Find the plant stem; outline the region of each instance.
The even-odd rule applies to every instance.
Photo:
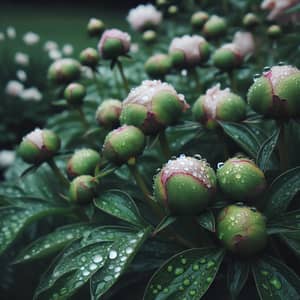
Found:
[[[82,108],[83,107],[79,107],[77,110],[79,114],[82,124],[85,129],[88,129],[89,127],[88,123],[85,117],[84,112]]]
[[[103,178],[104,177],[114,172],[117,168],[118,167],[113,167],[109,169],[100,173],[96,176],[94,177],[97,179]]]
[[[127,79],[124,73],[123,67],[121,62],[118,59],[117,62],[116,61],[118,69],[122,78],[123,84],[126,92],[129,93],[129,87]]]
[[[200,81],[199,76],[196,69],[194,67],[191,72],[194,78],[194,80],[196,84],[195,92],[196,91],[200,93],[201,91],[201,85]]]
[[[99,82],[97,77],[97,73],[99,73],[95,70],[93,70],[93,77],[95,85],[96,85],[97,93],[100,97],[101,93],[101,87],[99,86]]]
[[[227,15],[228,13],[228,1],[226,0],[222,0],[222,3],[224,15]]]
[[[278,124],[280,131],[279,137],[277,145],[279,153],[280,163],[280,168],[282,172],[283,172],[288,169],[289,162],[288,159],[288,150],[286,142],[285,130],[285,126],[284,121],[279,121]]]
[[[171,157],[171,153],[169,145],[167,139],[166,135],[165,130],[164,130],[159,133],[159,140],[162,151],[165,157],[165,159],[169,159]]]
[[[57,166],[54,160],[52,159],[51,159],[47,161],[48,165],[49,165],[53,172],[61,182],[64,186],[69,187],[69,183],[70,184],[68,180],[63,174],[59,168]]]
[[[235,77],[234,70],[230,70],[229,72],[228,70],[228,76],[230,81],[231,89],[233,92],[237,92],[236,78]]]

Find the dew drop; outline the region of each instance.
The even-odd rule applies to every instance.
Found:
[[[181,261],[182,264],[186,264],[187,262],[188,261],[184,258],[182,258]]]
[[[87,270],[84,270],[82,273],[83,276],[89,276],[90,274],[91,273]]]
[[[215,266],[215,262],[211,260],[210,259],[207,263],[206,268],[209,269]]]
[[[196,291],[194,290],[190,290],[189,292],[190,296],[195,296],[196,295]]]
[[[198,264],[194,264],[192,268],[194,272],[195,271],[198,271],[200,268]]]
[[[223,168],[224,162],[219,162],[217,165],[217,169],[220,169],[222,166]]]
[[[100,263],[103,259],[104,258],[100,255],[95,255],[93,258],[94,263]]]
[[[90,270],[93,271],[96,269],[97,269],[97,265],[95,264],[91,264],[89,267]]]
[[[176,268],[174,272],[174,273],[176,276],[181,275],[184,271],[184,269],[182,268]]]
[[[111,281],[113,278],[111,275],[106,276],[104,277],[104,281],[107,282]]]
[[[173,266],[168,266],[167,269],[168,272],[172,272],[173,270]]]
[[[274,278],[270,279],[270,283],[274,288],[278,290],[281,289],[281,285],[282,287],[281,283],[277,278],[273,277]]]
[[[190,280],[189,279],[185,279],[183,282],[183,285],[188,286],[190,285]]]
[[[111,250],[109,253],[109,257],[110,259],[114,259],[117,258],[118,254],[115,250]]]
[[[129,247],[127,249],[126,247],[126,251],[125,249],[126,254],[131,254],[133,252],[133,248]]]

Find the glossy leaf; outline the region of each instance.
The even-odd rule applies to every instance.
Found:
[[[280,237],[288,246],[299,258],[300,256],[300,230],[297,231],[289,232],[288,233],[280,234]]]
[[[294,231],[299,231],[300,229],[300,210],[295,210],[297,211],[292,211],[285,214],[283,214],[275,218],[270,220],[270,221],[267,225],[267,229],[269,234],[282,233]]]
[[[118,190],[111,190],[104,193],[94,200],[94,203],[96,207],[109,214],[122,220],[130,223],[139,227],[143,226],[144,222],[132,198],[126,193],[122,191]]]
[[[156,227],[153,233],[153,235],[155,235],[169,226],[175,222],[177,218],[172,216],[165,216],[162,220]]]
[[[299,299],[300,291],[300,278],[289,268],[281,262],[274,258],[265,256],[261,259],[258,259],[252,266],[252,270],[256,285],[261,300],[288,300]]]
[[[148,285],[144,296],[144,300],[183,300],[181,299],[197,300],[201,298],[206,292],[213,281],[217,273],[224,255],[223,249],[209,248],[200,248],[187,250],[174,256],[161,267],[153,276]]]
[[[92,299],[101,299],[101,296],[107,292],[116,282],[120,276],[124,273],[133,259],[144,242],[147,238],[150,233],[150,227],[135,234],[128,235],[125,237],[115,241],[110,250],[108,257],[104,267],[95,274],[91,279],[91,295]]]
[[[197,222],[204,228],[212,232],[215,232],[216,230],[215,222],[215,218],[212,212],[209,210],[204,212],[199,216],[197,216]]]
[[[283,212],[287,209],[290,203],[294,197],[300,189],[300,167],[298,167],[289,170],[282,174],[274,180],[266,194],[268,195],[266,201],[264,211],[265,215],[270,218]]]

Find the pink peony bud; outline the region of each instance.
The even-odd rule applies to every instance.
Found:
[[[252,33],[248,32],[242,32],[238,31],[240,32],[236,32],[234,36],[233,42],[236,46],[238,49],[241,56],[244,57],[253,53],[255,49],[255,44],[254,39]]]

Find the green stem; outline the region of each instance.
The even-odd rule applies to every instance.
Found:
[[[192,71],[191,72],[194,78],[195,84],[196,82],[196,86],[195,90],[200,93],[201,91],[201,83],[199,77],[199,76],[196,69],[192,69]]]
[[[279,121],[278,124],[280,131],[277,147],[278,147],[280,162],[280,168],[282,172],[283,172],[288,169],[289,162],[288,157],[288,150],[286,141],[285,130],[285,126],[284,121]]]
[[[228,13],[228,1],[226,0],[222,0],[222,3],[224,15],[227,15]]]
[[[47,162],[50,167],[55,175],[58,177],[61,182],[61,183],[67,187],[69,187],[69,183],[70,184],[68,180],[63,174],[59,168],[57,166],[54,160],[53,159],[49,159],[51,160],[47,160],[49,161]]]
[[[169,145],[167,139],[166,135],[165,130],[164,130],[159,133],[159,140],[161,148],[166,159],[169,159],[171,157],[171,153]]]
[[[117,168],[118,167],[113,167],[100,173],[96,176],[94,177],[97,179],[103,178],[104,177],[114,172]]]
[[[228,70],[228,76],[230,81],[231,89],[233,92],[237,92],[237,87],[235,73],[234,75],[234,70],[230,70],[229,72]]]
[[[122,64],[118,59],[117,62],[117,66],[119,71],[122,78],[123,84],[126,92],[129,93],[130,89],[129,91],[129,87],[127,79],[124,73],[123,67]]]
[[[84,114],[84,112],[82,108],[83,107],[79,107],[78,109],[77,107],[77,110],[79,114],[82,124],[85,129],[88,129],[89,127],[88,123]]]
[[[93,72],[93,76],[94,82],[96,86],[97,92],[98,95],[100,96],[102,92],[101,91],[101,87],[99,86],[99,82],[97,76],[97,72],[95,69]]]

